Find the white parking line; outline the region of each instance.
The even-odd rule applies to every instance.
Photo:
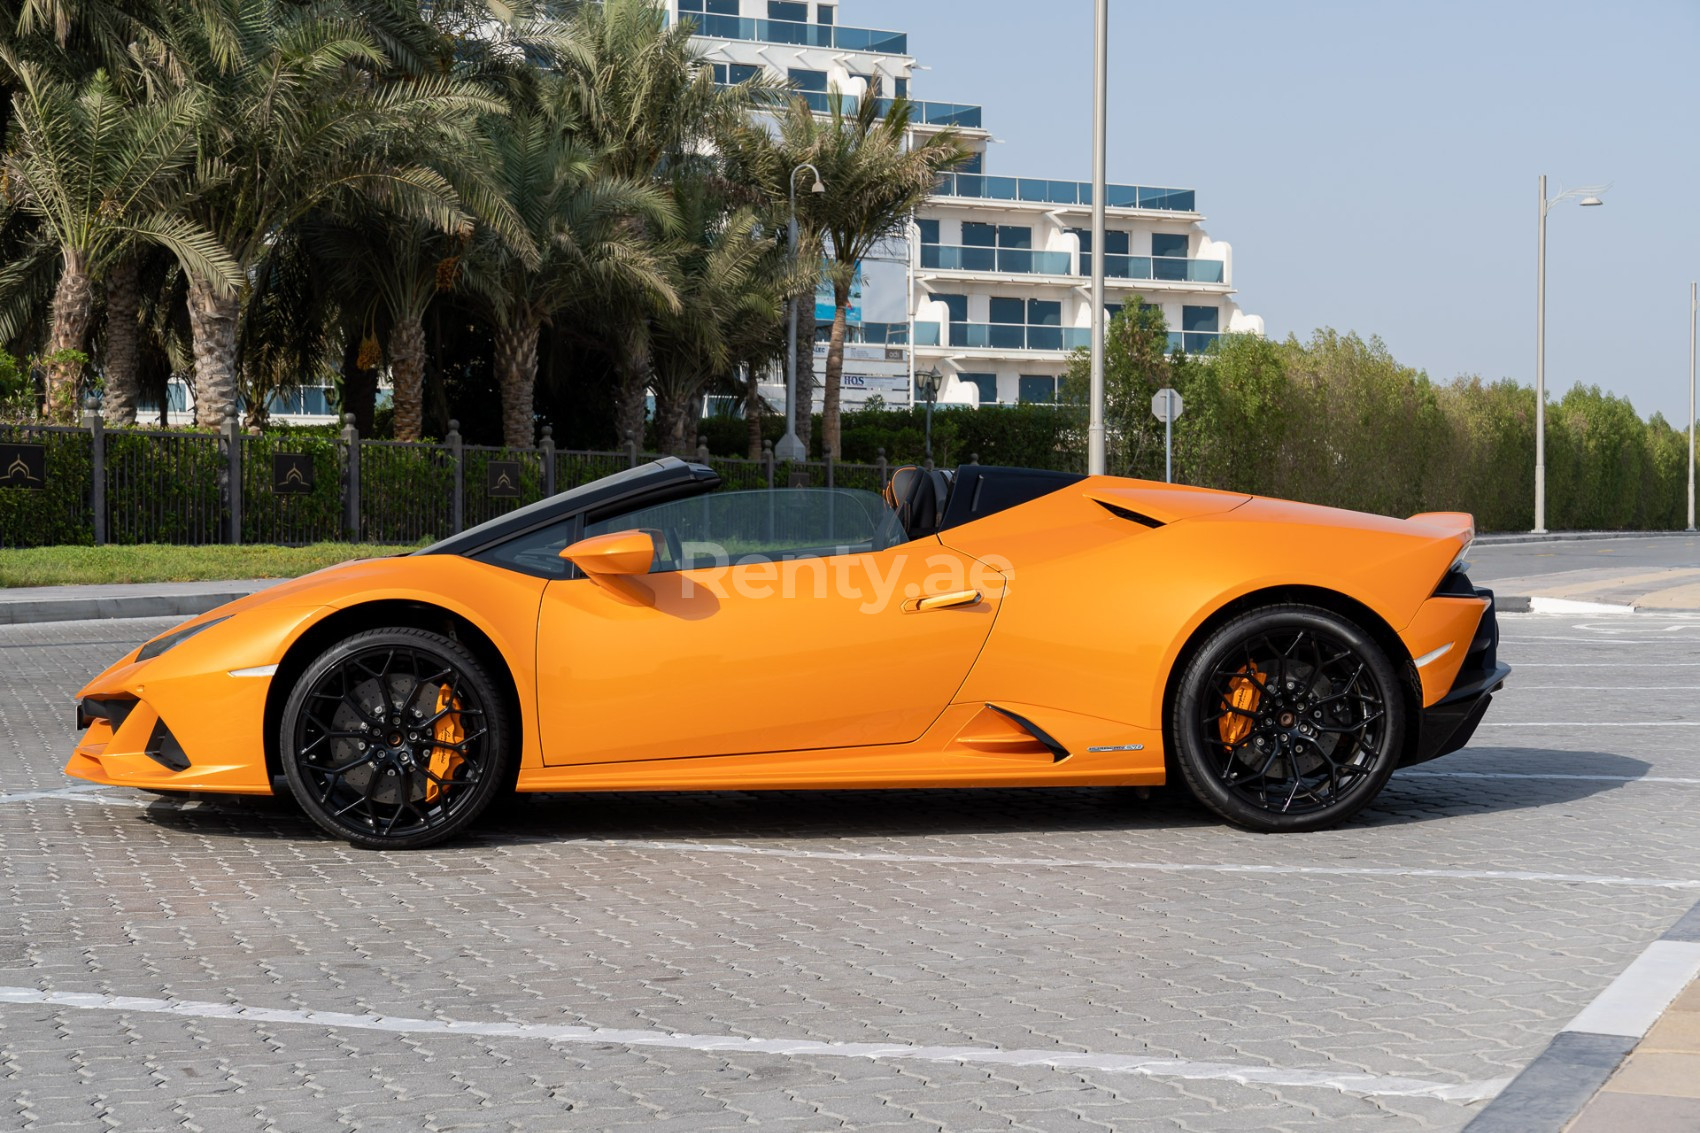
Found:
[[[1396,773],[1396,778],[1453,778],[1527,780],[1567,780],[1636,783],[1655,783],[1689,785],[1700,785],[1700,778],[1574,774],[1558,773],[1531,773],[1444,771],[1401,771]]]
[[[725,854],[808,860],[930,865],[1006,866],[1146,872],[1252,874],[1285,878],[1304,875],[1427,878],[1458,880],[1557,882],[1633,888],[1700,890],[1700,879],[1652,878],[1505,870],[1462,870],[1380,867],[1348,867],[1271,864],[1226,864],[1112,861],[1085,859],[1029,858],[987,855],[920,855],[873,851],[827,851],[727,844],[610,838],[580,838],[572,839],[527,839],[540,843],[684,853]]]
[[[796,1039],[771,1039],[551,1024],[487,1023],[319,1011],[252,1007],[238,1004],[46,991],[22,987],[0,987],[0,1004],[53,1006],[73,1009],[377,1031],[399,1034],[523,1039],[558,1044],[583,1044],[684,1050],[715,1054],[764,1054],[792,1058],[857,1058],[875,1061],[925,1061],[967,1065],[1034,1066],[1060,1070],[1139,1074],[1151,1077],[1230,1081],[1248,1085],[1327,1088],[1352,1095],[1426,1097],[1462,1102],[1484,1101],[1498,1093],[1510,1078],[1448,1083],[1422,1079],[1103,1053],[982,1046],[930,1046],[901,1043],[831,1042]]]
[[[67,801],[83,801],[111,805],[136,806],[148,806],[153,801],[128,797],[103,795],[96,793],[113,789],[100,783],[45,790],[0,794],[0,805],[40,800],[63,799]]]

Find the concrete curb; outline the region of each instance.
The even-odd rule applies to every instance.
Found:
[[[183,584],[166,584],[162,587],[132,586],[95,586],[29,588],[12,596],[0,589],[0,624],[28,624],[46,622],[158,617],[192,617],[275,584],[280,580],[219,582],[200,590]]]
[[[1700,532],[1661,530],[1640,532],[1622,531],[1549,532],[1540,534],[1529,532],[1503,532],[1478,535],[1474,542],[1479,545],[1508,545],[1551,542],[1680,537],[1695,538]]]
[[[1560,1033],[1465,1129],[1468,1133],[1559,1133],[1576,1118],[1682,990],[1700,971],[1700,906],[1695,905],[1657,941],[1653,943]]]

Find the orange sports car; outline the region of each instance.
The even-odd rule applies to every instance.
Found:
[[[1467,514],[1427,514],[1401,520],[1191,487],[1015,468],[899,469],[883,494],[831,488],[724,491],[710,468],[666,458],[555,496],[408,555],[345,564],[276,586],[202,615],[130,652],[79,692],[80,741],[65,770],[82,780],[168,792],[289,793],[325,831],[363,847],[419,848],[461,832],[503,791],[869,788],[1155,785],[1178,779],[1220,817],[1256,831],[1307,831],[1342,822],[1372,801],[1396,768],[1452,752],[1466,742],[1510,669],[1498,662],[1493,597],[1464,574],[1474,524]]]

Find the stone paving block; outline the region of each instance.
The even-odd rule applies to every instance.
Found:
[[[1700,1053],[1677,1053],[1637,1050],[1618,1070],[1603,1088],[1608,1092],[1644,1094],[1700,1099]]]
[[[1600,1093],[1566,1129],[1565,1133],[1622,1133],[1632,1130],[1636,1133],[1693,1133],[1700,1128],[1700,1099],[1653,1096],[1619,1093]]]

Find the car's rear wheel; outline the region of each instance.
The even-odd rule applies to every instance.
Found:
[[[292,689],[282,715],[279,751],[284,772],[296,800],[317,825],[357,846],[376,849],[413,849],[441,842],[467,828],[505,786],[508,777],[507,724],[501,696],[480,662],[458,642],[423,629],[365,631],[340,641],[308,666]]]
[[[1358,625],[1328,610],[1303,605],[1279,605],[1243,614],[1218,627],[1188,661],[1174,703],[1170,737],[1176,762],[1189,788],[1204,805],[1232,823],[1261,832],[1295,832],[1327,828],[1355,815],[1379,793],[1397,765],[1405,740],[1405,708],[1396,672],[1385,650]]]

